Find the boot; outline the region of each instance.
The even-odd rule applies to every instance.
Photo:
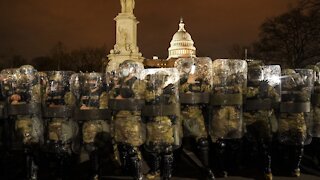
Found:
[[[214,180],[215,178],[213,173],[211,169],[210,170],[209,161],[209,144],[207,139],[206,138],[202,138],[198,140],[198,145],[199,157],[201,161],[204,166],[204,172],[207,180]]]
[[[132,172],[134,179],[135,180],[142,180],[143,178],[141,164],[141,162],[138,156],[136,155],[137,156],[133,156],[129,159],[131,159],[132,167],[132,171],[134,172]]]
[[[260,152],[263,158],[264,174],[265,180],[272,180],[273,178],[271,167],[271,145],[269,143],[265,143],[264,140],[261,140],[259,144],[260,148]]]
[[[150,170],[146,176],[146,179],[150,180],[159,179],[160,179],[160,166],[161,160],[160,155],[156,154],[157,153],[152,153],[150,159],[151,159]]]
[[[226,158],[225,159],[226,149],[226,144],[223,140],[219,140],[217,143],[217,149],[218,159],[219,175],[224,178],[227,178],[228,176],[228,174],[226,170],[225,164]]]
[[[294,150],[293,165],[292,163],[293,167],[292,176],[295,177],[300,177],[301,173],[300,172],[300,164],[302,159],[304,147],[302,146],[296,146],[295,145]]]
[[[163,163],[162,179],[165,180],[170,180],[172,176],[173,160],[173,153],[171,152],[172,153],[168,153],[164,154]]]
[[[99,168],[100,170],[99,157],[97,150],[96,150],[90,153],[90,159],[92,171],[92,178],[93,180],[97,180],[100,179]]]

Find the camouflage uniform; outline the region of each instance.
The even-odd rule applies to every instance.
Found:
[[[112,111],[113,117],[112,121],[113,127],[113,137],[116,144],[116,147],[119,152],[120,160],[122,166],[125,172],[131,171],[130,175],[134,175],[134,179],[142,179],[142,174],[141,163],[142,159],[139,147],[145,142],[145,128],[142,122],[141,115],[141,109],[144,102],[143,96],[145,88],[145,83],[138,79],[139,74],[143,68],[142,64],[129,60],[127,60],[119,65],[118,73],[112,79],[111,89],[109,94],[110,100],[109,106]]]
[[[182,132],[180,119],[180,111],[178,91],[178,71],[174,68],[164,68],[162,69],[148,69],[142,72],[143,77],[147,84],[146,87],[145,100],[146,104],[143,110],[143,115],[146,119],[146,126],[147,136],[145,146],[144,146],[147,151],[152,156],[150,164],[151,170],[147,177],[148,178],[154,178],[160,171],[162,179],[171,179],[173,156],[173,151],[181,145]],[[161,158],[163,163],[161,167]]]
[[[271,144],[273,135],[277,130],[277,121],[276,116],[274,111],[275,105],[280,102],[280,79],[281,71],[280,66],[265,66],[259,61],[248,61],[248,85],[246,94],[246,98],[245,109],[243,114],[244,122],[246,126],[246,137],[249,141],[255,143],[263,160],[263,164],[265,176],[266,179],[272,179],[271,164]],[[275,78],[277,79],[270,79]]]
[[[78,130],[77,124],[72,120],[73,112],[76,104],[76,99],[74,95],[70,91],[69,83],[70,77],[73,72],[56,71],[47,72],[48,76],[48,79],[43,99],[43,115],[47,120],[47,128],[46,145],[48,152],[56,153],[59,157],[60,155],[64,156],[65,153],[70,155],[77,150],[73,149],[75,144],[75,140]]]
[[[34,161],[34,153],[39,145],[43,144],[43,126],[41,116],[41,95],[40,82],[38,74],[36,70],[32,66],[28,65],[24,65],[10,73],[6,75],[8,79],[4,86],[7,100],[8,104],[8,114],[10,118],[8,123],[9,127],[9,143],[9,147],[12,150],[24,151],[27,161],[27,178],[32,179],[37,179],[37,168]]]
[[[314,72],[314,87],[311,101],[312,103],[312,120],[313,118],[312,125],[313,125],[312,134],[313,138],[320,138],[320,67],[319,67],[315,65],[313,66],[309,66],[306,68],[312,69]]]
[[[86,153],[88,153],[92,164],[92,172],[94,180],[99,178],[99,170],[100,166],[99,157],[100,151],[104,148],[105,142],[107,145],[111,145],[110,124],[111,115],[108,109],[108,95],[106,90],[106,86],[104,82],[103,75],[100,73],[82,73],[77,76],[73,76],[71,79],[72,89],[75,96],[79,98],[78,101],[78,107],[75,112],[75,118],[78,122],[82,128],[82,144]]]
[[[247,65],[246,61],[240,60],[219,59],[214,61],[213,62],[213,85],[211,103],[212,110],[210,119],[209,132],[212,141],[216,147],[219,171],[223,176],[227,176],[227,173],[225,163],[231,163],[228,161],[233,161],[237,160],[236,151],[238,151],[240,147],[240,140],[243,134],[242,115],[242,98],[246,87]],[[226,154],[228,148],[232,154]],[[236,163],[232,163],[234,167],[235,169]]]
[[[204,167],[206,178],[210,179],[214,179],[214,176],[210,168],[209,161],[209,150],[208,133],[206,125],[205,116],[203,112],[207,106],[209,102],[210,93],[212,86],[212,60],[209,58],[180,58],[175,63],[175,67],[179,70],[180,74],[180,82],[179,89],[181,108],[181,118],[184,130],[184,137],[190,136],[196,140],[197,144],[197,148],[199,152],[199,157]]]
[[[293,157],[290,157],[292,167],[290,167],[293,172],[293,176],[300,176],[300,170],[299,168],[301,159],[303,152],[304,145],[310,143],[311,132],[309,127],[310,123],[309,115],[310,113],[310,102],[311,92],[313,85],[312,78],[313,80],[313,70],[301,69],[296,70],[290,69],[283,70],[281,98],[282,100],[280,108],[279,129],[279,140],[281,144],[288,148],[288,153],[292,152],[291,153]]]
[[[0,99],[0,149],[2,150],[4,148],[5,142],[5,131],[4,133],[5,125],[5,121],[7,121],[7,114],[6,109],[7,111],[5,95],[3,92],[4,91],[3,87],[4,85],[3,83],[5,76],[4,74],[0,74],[0,92],[1,90]]]
[[[306,154],[311,155],[312,155],[315,164],[319,166],[320,162],[320,63],[317,63],[317,65],[310,65],[305,68],[312,69],[314,73],[314,89],[311,100],[312,105],[311,108],[311,116],[310,114],[312,121],[312,142],[310,146],[306,147]]]

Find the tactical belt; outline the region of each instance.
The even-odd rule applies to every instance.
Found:
[[[211,105],[216,106],[233,105],[242,105],[243,103],[243,98],[242,94],[238,93],[236,94],[215,94],[211,95]]]
[[[244,106],[245,110],[249,111],[264,110],[271,110],[272,108],[272,100],[270,99],[250,99],[246,100],[246,101]]]
[[[179,94],[180,98],[180,103],[183,104],[208,104],[209,102],[210,97],[210,93],[181,93]]]
[[[281,91],[281,94],[288,94],[292,95],[292,94],[296,95],[301,93],[301,91]]]
[[[143,109],[142,110],[142,115],[145,116],[151,117],[156,116],[167,116],[174,115],[179,116],[180,114],[180,104],[172,104],[170,105],[145,105]]]
[[[129,98],[130,99],[110,99],[108,105],[108,106],[111,110],[118,111],[122,110],[133,111],[137,111],[141,110],[144,104],[144,100],[141,100]]]
[[[310,112],[310,102],[300,103],[294,103],[282,102],[280,105],[280,112],[287,113],[297,113]]]
[[[108,109],[89,109],[85,110],[76,110],[75,113],[75,119],[79,121],[96,120],[100,120],[109,119],[107,120],[111,119],[111,111]]]
[[[300,91],[282,91],[281,94],[281,98],[284,99],[296,99],[301,97],[302,92]]]
[[[26,115],[41,114],[41,104],[37,103],[34,103],[30,104],[12,104],[8,106],[8,115]]]
[[[62,105],[64,106],[50,107],[44,107],[43,110],[43,117],[48,118],[68,118],[72,117],[73,113],[73,111],[71,107],[66,106]]]
[[[6,109],[7,111],[6,106],[6,102],[2,101],[0,101],[0,119],[4,119],[7,118],[7,114]]]
[[[320,105],[320,94],[312,94],[312,99],[311,97],[312,103],[312,105]]]

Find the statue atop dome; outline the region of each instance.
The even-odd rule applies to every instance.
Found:
[[[179,26],[179,31],[186,31],[184,27],[185,25],[183,21],[183,19],[181,16]]]
[[[133,14],[133,11],[135,7],[135,0],[120,0],[121,6],[121,12],[124,13],[128,13]]]

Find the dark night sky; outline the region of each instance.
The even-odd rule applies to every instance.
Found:
[[[209,56],[213,58],[224,57],[228,57],[228,51],[233,44],[249,44],[257,39],[260,25],[266,18],[276,16],[288,10],[298,0],[136,0],[135,14],[140,22],[138,26],[138,45],[144,57],[151,58],[154,54],[162,58],[167,58],[167,50],[173,34],[177,31],[179,19],[182,15],[186,24],[187,31],[192,35],[197,51],[197,56]],[[73,49],[83,47],[99,47],[104,44],[108,47],[107,52],[112,48],[115,42],[115,23],[113,19],[120,11],[120,0],[0,0],[0,54],[20,54],[25,57],[31,58],[37,56],[46,55],[49,51],[58,41],[62,41],[66,45],[68,49]]]

